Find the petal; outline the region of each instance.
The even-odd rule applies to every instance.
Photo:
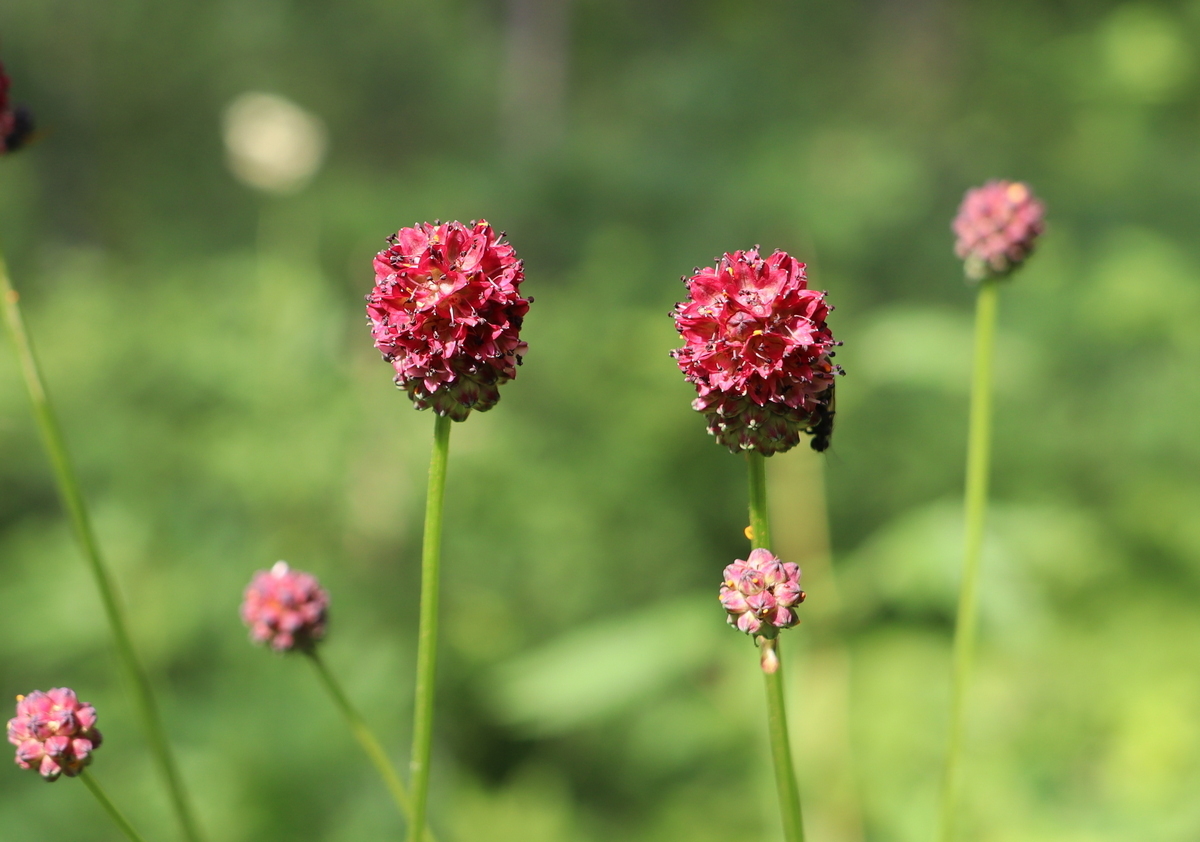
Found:
[[[17,747],[16,756],[18,762],[24,764],[26,769],[31,764],[38,762],[45,754],[44,746],[40,741],[31,739],[23,742]]]
[[[54,781],[62,774],[62,767],[53,759],[49,756],[44,756],[39,767],[39,773],[48,781]]]
[[[80,760],[86,759],[94,747],[92,742],[85,738],[77,738],[71,741],[71,751],[75,758]]]
[[[749,607],[744,595],[737,590],[729,589],[722,589],[720,600],[724,608],[729,612],[736,613],[746,611]]]
[[[739,630],[748,634],[752,634],[758,631],[762,624],[761,621],[750,612],[742,613],[738,618],[736,625]]]
[[[756,548],[751,552],[747,561],[749,565],[759,568],[771,561],[777,561],[776,557],[768,550],[764,548]]]

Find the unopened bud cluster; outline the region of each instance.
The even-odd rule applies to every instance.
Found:
[[[1036,239],[1044,230],[1044,206],[1025,183],[995,180],[966,192],[952,226],[957,238],[955,252],[964,262],[964,269],[968,280],[977,281],[1006,276],[1023,263],[1033,250]]]
[[[279,561],[268,571],[259,571],[245,590],[241,611],[242,620],[250,627],[250,636],[255,642],[268,644],[277,651],[310,650],[325,635],[329,597],[316,578],[310,574],[292,570],[285,562]]]
[[[746,634],[773,637],[781,630],[796,625],[799,619],[795,609],[807,596],[799,586],[801,571],[796,563],[782,562],[765,548],[753,549],[746,560],[738,559],[724,569],[724,578],[720,591],[720,601],[728,614],[727,622]]]
[[[101,743],[101,734],[95,727],[97,715],[93,705],[79,701],[74,691],[67,688],[55,688],[46,692],[34,691],[27,695],[17,697],[16,716],[7,723],[7,740],[16,747],[15,763],[22,768],[36,770],[47,782],[56,780],[63,774],[73,778],[91,763],[92,753]]]

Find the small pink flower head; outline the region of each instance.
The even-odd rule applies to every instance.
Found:
[[[31,114],[24,106],[12,106],[7,95],[11,81],[4,71],[3,64],[0,62],[0,155],[16,151],[26,144],[33,132],[34,126]]]
[[[512,247],[484,220],[467,225],[458,222],[423,224],[400,230],[374,260],[376,283],[367,300],[367,312],[375,345],[394,369],[396,386],[407,391],[415,406],[462,422],[472,410],[487,411],[499,401],[498,386],[514,377],[527,347],[518,335],[532,299],[522,298],[518,290],[523,278],[523,265]]]
[[[23,769],[35,769],[46,781],[55,781],[62,773],[72,778],[91,762],[93,750],[101,745],[102,736],[95,726],[97,716],[93,705],[79,701],[74,691],[66,688],[55,688],[47,692],[35,691],[26,696],[17,696],[16,716],[7,723],[8,740],[16,747],[15,763]]]
[[[686,281],[689,299],[678,304],[672,314],[685,346],[672,352],[687,381],[695,385],[699,396],[691,405],[707,417],[709,433],[732,451],[753,450],[766,455],[788,450],[798,444],[802,433],[814,434],[813,448],[824,451],[832,428],[834,377],[842,370],[831,362],[837,344],[825,321],[829,311],[824,292],[808,289],[804,265],[781,250],[764,259],[755,249],[724,254],[716,266],[699,269]]]
[[[795,608],[807,597],[799,585],[800,570],[797,564],[782,562],[766,549],[759,548],[752,551],[747,560],[737,560],[724,569],[724,580],[720,589],[720,601],[728,613],[728,623],[747,634],[773,638],[782,629],[796,625],[799,621]]]
[[[1004,277],[1020,266],[1033,250],[1036,239],[1044,230],[1044,205],[1034,195],[1028,186],[1021,182],[993,180],[981,187],[967,190],[952,226],[957,238],[955,252],[963,261],[967,279],[977,282],[989,278]]]
[[[241,611],[242,620],[249,626],[251,639],[257,643],[268,643],[275,651],[310,650],[325,636],[329,596],[312,574],[291,570],[286,562],[279,561],[268,571],[258,571],[245,591]]]

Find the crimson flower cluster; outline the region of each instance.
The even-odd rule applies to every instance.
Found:
[[[686,379],[697,387],[698,396],[692,406],[707,417],[709,432],[733,452],[754,450],[766,455],[788,450],[798,444],[802,432],[812,434],[814,449],[825,450],[832,424],[834,376],[842,370],[830,361],[838,344],[825,322],[829,311],[824,292],[808,289],[805,265],[781,250],[764,259],[755,249],[724,254],[716,266],[699,269],[686,281],[689,299],[678,304],[672,314],[685,346],[672,352]]]
[[[368,298],[367,312],[376,347],[394,368],[396,385],[406,391],[418,409],[429,408],[456,421],[466,420],[471,410],[486,411],[499,401],[498,386],[514,377],[527,347],[518,335],[532,299],[522,298],[518,290],[525,274],[513,248],[484,220],[467,225],[459,222],[423,224],[400,230],[374,260],[376,283]]]
[[[795,563],[781,561],[765,548],[753,549],[746,560],[738,559],[724,569],[720,600],[728,614],[727,620],[730,625],[747,634],[773,638],[780,630],[794,626],[800,621],[794,608],[804,601],[806,595],[799,585],[801,571]]]
[[[26,144],[34,129],[31,113],[23,106],[14,106],[10,103],[8,92],[10,85],[10,78],[5,74],[3,64],[0,62],[0,155],[16,151]]]
[[[964,269],[969,280],[975,281],[1006,276],[1022,264],[1032,251],[1036,240],[1044,230],[1044,206],[1025,183],[999,180],[993,180],[980,187],[969,190],[965,195],[952,226],[957,238],[955,249],[957,256],[964,261]]]
[[[33,691],[28,696],[17,696],[16,716],[7,723],[7,740],[16,746],[15,763],[23,769],[35,769],[47,782],[57,780],[62,773],[72,778],[91,762],[93,750],[101,745],[102,736],[95,726],[97,716],[93,705],[79,701],[74,691],[67,688],[55,688],[46,692]]]
[[[251,639],[258,643],[268,643],[275,651],[310,650],[325,636],[329,596],[312,574],[292,570],[286,562],[280,560],[268,571],[258,571],[245,591],[241,611],[242,620],[249,626]]]

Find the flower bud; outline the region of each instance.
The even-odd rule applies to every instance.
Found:
[[[101,733],[95,728],[96,712],[91,704],[79,702],[75,692],[67,688],[56,688],[46,692],[34,691],[26,696],[17,696],[16,717],[7,722],[8,741],[16,746],[15,763],[23,769],[35,769],[48,781],[55,781],[62,773],[72,778],[91,762],[93,750],[101,745]]]
[[[797,564],[782,562],[766,549],[759,548],[752,551],[747,560],[737,560],[725,568],[719,598],[728,615],[727,620],[730,625],[747,634],[773,638],[779,630],[796,625],[799,621],[795,608],[805,599],[806,594],[799,588],[800,570]]]
[[[316,578],[310,574],[291,570],[286,562],[279,561],[268,571],[258,571],[245,591],[241,611],[242,619],[250,629],[250,638],[257,643],[268,643],[275,651],[310,650],[325,635],[329,597]]]
[[[1032,252],[1036,239],[1044,230],[1044,206],[1025,183],[994,180],[966,192],[952,226],[957,238],[955,252],[964,262],[964,270],[968,279],[974,282],[1006,276],[1019,267]]]

